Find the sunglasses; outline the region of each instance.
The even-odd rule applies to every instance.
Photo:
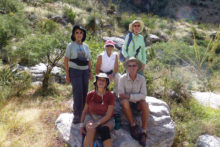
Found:
[[[138,65],[128,65],[128,67],[136,67]]]

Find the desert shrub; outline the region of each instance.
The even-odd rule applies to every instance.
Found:
[[[66,17],[68,21],[72,24],[74,24],[76,15],[72,10],[71,8],[65,7],[64,10],[64,17]]]
[[[171,110],[171,115],[176,125],[176,133],[173,146],[177,146],[186,140],[189,144],[189,146],[196,146],[196,142],[199,136],[203,134],[211,134],[215,135],[219,134],[219,128],[220,122],[219,115],[220,117],[220,112],[219,110],[215,110],[200,105],[192,99],[189,102],[189,107],[187,108],[180,103],[179,104],[172,102],[167,102],[170,104]]]
[[[49,34],[53,33],[58,29],[59,25],[55,22],[52,20],[47,20],[49,19],[45,20],[44,20],[37,23],[38,28],[40,28],[40,31],[45,34],[46,33],[51,33]]]
[[[5,66],[0,68],[0,92],[1,90],[0,97],[0,101],[3,102],[12,96],[18,96],[22,94],[30,85],[31,81],[31,77],[28,73],[24,71],[20,71],[16,68],[14,66],[8,67],[10,66]]]
[[[34,36],[29,36],[25,38],[25,42],[22,43],[17,51],[17,54],[21,56],[20,64],[21,63],[25,61],[27,62],[24,64],[33,65],[39,62],[42,62],[47,64],[47,68],[45,73],[44,74],[42,86],[42,95],[46,95],[49,87],[49,80],[51,76],[51,72],[54,67],[56,66],[60,59],[64,56],[66,45],[70,35],[65,32],[66,31],[61,32],[61,30],[58,30],[52,34],[38,34]]]
[[[197,40],[204,40],[205,39],[205,35],[203,33],[196,31],[198,30],[194,27],[191,27],[191,34],[193,39],[193,37]]]
[[[89,30],[93,32],[97,32],[97,31],[100,27],[101,24],[99,23],[101,22],[100,19],[100,15],[98,14],[93,15],[95,14],[91,15],[90,15],[85,26],[87,30]]]
[[[52,3],[57,1],[59,0],[43,0],[44,3]]]
[[[80,7],[81,5],[81,1],[77,0],[63,0],[63,2],[64,2],[75,5],[75,6]]]
[[[185,43],[181,42],[168,41],[168,42],[165,43],[165,42],[156,43],[152,45],[151,50],[153,50],[155,52],[156,56],[162,63],[166,64],[170,64],[174,65],[178,64],[182,64],[182,62],[181,60],[182,54],[177,50],[181,50],[181,52],[187,52],[187,54],[190,54],[191,50],[192,50],[191,47],[187,46]]]
[[[142,19],[145,25],[149,28],[154,29],[155,28],[155,24],[157,20],[157,16],[155,16],[150,14],[146,17],[147,16],[143,17],[142,18]]]
[[[1,0],[0,7],[0,13],[7,14],[11,12],[15,13],[19,11],[21,9],[22,9],[23,6],[22,3],[16,0]]]
[[[10,14],[0,15],[0,49],[1,55],[0,53],[0,58],[4,59],[8,64],[10,56],[13,54],[14,50],[13,51],[10,47],[6,47],[10,44],[11,44],[11,40],[12,38],[17,39],[19,39],[23,37],[28,33],[30,29],[29,25],[29,21],[25,18],[25,15],[21,12],[13,13],[11,12]]]
[[[138,18],[134,18],[136,17],[130,14],[124,13],[120,16],[118,15],[116,19],[118,23],[119,26],[125,28],[123,29],[128,30],[129,24],[134,20]]]
[[[219,41],[216,47],[215,53],[218,54],[220,54],[220,44]]]
[[[6,29],[4,28],[2,27],[4,26],[0,26],[0,48],[1,48],[6,45],[8,40],[7,35]]]

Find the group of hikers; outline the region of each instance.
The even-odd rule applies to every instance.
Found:
[[[129,26],[130,33],[126,36],[124,44],[122,48],[122,53],[125,59],[123,63],[126,72],[123,74],[118,73],[118,63],[119,57],[117,53],[112,51],[115,47],[115,43],[111,40],[107,40],[104,45],[105,51],[98,55],[95,70],[94,90],[88,92],[88,86],[89,80],[92,80],[91,63],[91,55],[89,47],[84,42],[86,38],[86,30],[81,26],[77,25],[73,26],[71,38],[72,42],[67,45],[64,62],[66,74],[66,82],[71,83],[72,87],[74,101],[73,108],[74,115],[73,124],[79,124],[80,128],[80,133],[85,136],[83,143],[83,147],[91,147],[97,134],[100,136],[104,147],[112,147],[112,141],[110,133],[113,129],[115,124],[114,115],[115,100],[119,101],[124,113],[128,120],[130,125],[130,132],[132,137],[137,140],[142,146],[146,145],[149,110],[147,102],[145,100],[147,95],[146,82],[144,75],[144,69],[146,62],[146,52],[144,38],[140,33],[141,33],[144,27],[144,23],[140,20],[134,20]],[[139,127],[134,120],[134,113],[140,113],[142,121],[141,131],[139,131]],[[110,82],[114,82],[114,89],[112,93],[108,88]]]

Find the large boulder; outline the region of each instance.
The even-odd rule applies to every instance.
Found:
[[[164,101],[151,97],[147,97],[146,101],[148,102],[150,111],[148,127],[148,137],[146,142],[146,146],[149,147],[168,147],[172,146],[175,134],[175,128],[174,123],[171,118],[170,115],[170,111],[169,107]],[[59,133],[59,137],[65,141],[67,143],[71,145],[71,147],[80,147],[81,145],[81,136],[79,130],[79,124],[72,124],[72,119],[73,121],[74,115],[71,113],[64,113],[60,115],[56,121],[56,127]],[[121,129],[117,130],[113,130],[111,134],[113,141],[113,146],[116,147],[140,147],[139,143],[130,136],[130,133],[128,128],[128,124],[127,120],[122,112],[120,105],[118,101],[116,101],[115,111],[116,113],[120,113],[121,119]],[[141,125],[141,118],[138,114],[135,118],[137,124]]]
[[[212,108],[216,109],[220,108],[220,95],[218,94],[217,94],[210,92],[192,92],[192,94],[193,98],[199,102],[201,104],[205,106],[208,106]]]
[[[18,65],[18,69],[21,70],[25,70],[30,72],[32,76],[32,81],[34,82],[38,82],[43,80],[43,76],[47,69],[46,64],[42,63],[40,63],[34,66],[29,67]],[[65,83],[65,76],[62,72],[62,69],[59,67],[55,66],[51,72],[51,74],[55,77],[55,81],[59,83]]]
[[[105,41],[110,40],[114,42],[115,43],[115,47],[120,50],[122,47],[124,43],[124,39],[117,37],[103,37],[104,42]]]
[[[197,141],[197,147],[220,147],[220,138],[206,134],[205,135],[199,136],[198,140]]]

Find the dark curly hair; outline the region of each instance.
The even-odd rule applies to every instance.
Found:
[[[75,31],[78,29],[82,30],[83,31],[83,35],[82,42],[84,42],[86,38],[86,31],[82,26],[76,25],[75,25],[72,30],[71,40],[74,41],[76,40],[74,36]]]

